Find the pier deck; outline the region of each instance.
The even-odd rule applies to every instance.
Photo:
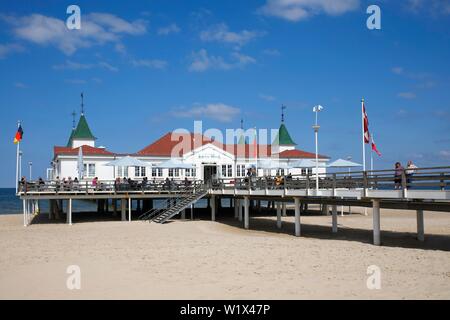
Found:
[[[115,210],[117,200],[121,200],[122,219],[125,215],[126,206],[128,202],[129,220],[131,220],[131,204],[132,200],[176,199],[191,189],[194,193],[196,188],[207,188],[206,196],[211,200],[211,212],[212,220],[216,219],[217,203],[216,199],[225,198],[233,199],[236,218],[243,222],[244,228],[249,229],[251,200],[277,202],[277,224],[281,227],[281,211],[285,212],[285,203],[293,203],[295,207],[295,236],[301,236],[301,222],[302,206],[306,204],[321,204],[324,214],[329,214],[331,205],[332,219],[332,232],[337,233],[337,206],[364,207],[373,209],[373,222],[374,244],[381,245],[380,209],[398,209],[415,210],[417,214],[418,240],[424,241],[424,211],[435,211],[450,212],[450,167],[438,167],[432,168],[416,169],[413,175],[394,176],[393,170],[346,173],[339,172],[320,176],[318,186],[314,176],[254,177],[235,179],[217,179],[206,184],[201,181],[194,181],[187,184],[183,182],[170,184],[154,182],[115,185],[113,181],[104,181],[94,187],[88,182],[77,184],[57,184],[53,182],[31,182],[21,186],[18,196],[24,201],[24,226],[30,224],[30,214],[35,211],[36,203],[43,200],[58,201],[68,200],[68,223],[71,224],[72,208],[72,200],[113,200]]]

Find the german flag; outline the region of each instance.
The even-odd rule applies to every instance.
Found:
[[[23,130],[21,125],[20,125],[15,136],[14,140],[14,144],[17,144],[22,140],[23,136]]]

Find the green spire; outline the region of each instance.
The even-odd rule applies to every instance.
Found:
[[[275,139],[274,144],[276,145],[291,146],[295,146],[296,144],[291,137],[284,123],[282,123],[279,129],[279,131]]]
[[[96,140],[96,139],[93,135],[90,129],[84,114],[82,114],[75,130],[73,130],[69,140],[68,146],[72,145],[73,140]]]

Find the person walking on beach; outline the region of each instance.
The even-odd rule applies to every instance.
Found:
[[[404,172],[404,169],[400,162],[397,162],[395,165],[395,180],[394,178],[395,185],[395,189],[401,189],[402,181],[402,176]]]

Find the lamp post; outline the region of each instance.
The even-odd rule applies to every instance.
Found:
[[[321,105],[318,105],[314,106],[313,111],[315,114],[315,124],[313,127],[315,134],[316,157],[316,196],[318,195],[319,187],[319,166],[318,151],[319,153],[318,144],[318,134],[320,127],[318,124],[318,113],[322,111],[323,107]]]
[[[29,181],[32,181],[32,165],[33,165],[31,161],[29,163]]]

